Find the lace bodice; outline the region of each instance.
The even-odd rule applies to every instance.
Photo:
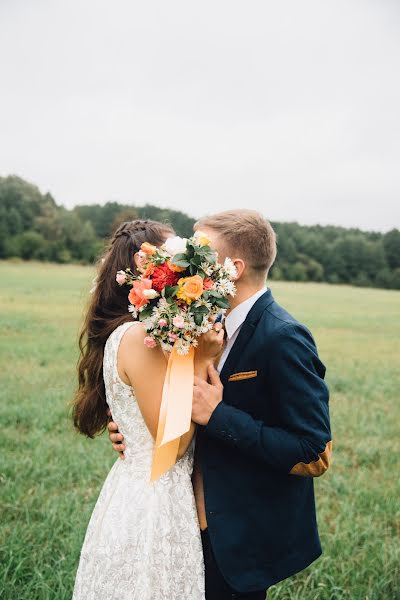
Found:
[[[126,464],[130,466],[136,473],[149,478],[153,454],[154,442],[142,416],[132,387],[122,381],[118,373],[117,362],[118,350],[122,337],[130,326],[143,326],[138,322],[133,321],[125,323],[114,330],[107,340],[104,351],[103,370],[107,402],[110,408],[114,421],[118,424],[119,430],[124,436]],[[191,475],[193,467],[194,440],[185,455],[170,471],[177,471]],[[168,472],[160,478],[166,480]]]

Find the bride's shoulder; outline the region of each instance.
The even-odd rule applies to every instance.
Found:
[[[144,328],[142,323],[138,321],[133,321],[126,323],[122,324],[117,330],[121,328],[121,343],[123,339],[124,340],[130,342],[139,340],[143,340],[146,335]]]
[[[144,335],[144,329],[142,325],[140,328],[141,322],[131,321],[133,322],[126,322],[118,326],[112,331],[108,337],[106,342],[106,346],[115,346],[116,343],[119,346],[122,342],[122,340],[126,340],[143,339]]]
[[[137,360],[141,354],[144,358],[153,360],[155,355],[161,353],[162,355],[162,350],[158,344],[154,346],[146,344],[148,336],[142,323],[140,322],[134,322],[130,325],[135,325],[126,328],[122,333],[119,345],[120,349],[120,353],[122,357],[125,355],[131,358],[133,351]]]

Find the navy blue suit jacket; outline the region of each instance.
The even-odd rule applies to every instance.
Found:
[[[329,464],[331,441],[328,401],[329,395],[324,379],[325,368],[318,356],[311,332],[274,301],[268,289],[251,308],[221,372],[221,379],[224,386],[223,400],[214,411],[207,426],[199,427],[196,453],[202,467],[207,523],[211,543],[219,569],[231,587],[239,592],[248,592],[265,589],[306,567],[321,554],[321,549],[316,520],[313,477],[323,474]]]

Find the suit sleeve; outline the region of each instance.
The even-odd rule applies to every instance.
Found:
[[[236,448],[251,457],[263,461],[269,466],[282,472],[303,476],[318,476],[323,474],[329,466],[331,450],[331,439],[329,413],[329,392],[324,380],[325,368],[318,356],[314,341],[308,330],[301,325],[287,324],[278,333],[269,348],[269,357],[266,373],[265,397],[260,397],[260,402],[273,402],[278,419],[279,426],[269,426],[245,412],[222,402],[216,407],[205,430],[208,435]]]

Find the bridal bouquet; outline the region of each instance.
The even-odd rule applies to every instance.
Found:
[[[219,264],[217,253],[210,246],[210,241],[204,233],[196,232],[191,238],[171,237],[159,248],[146,242],[142,244],[139,254],[141,259],[137,276],[129,269],[118,271],[116,278],[118,284],[131,286],[128,309],[132,314],[132,318],[142,321],[147,333],[144,343],[149,347],[154,347],[158,342],[164,350],[171,351],[174,346],[180,355],[187,355],[190,348],[196,346],[198,337],[212,328],[212,317],[225,312],[229,307],[228,296],[233,296],[236,290],[233,281],[236,274],[236,269],[231,259],[226,258],[223,264]]]

